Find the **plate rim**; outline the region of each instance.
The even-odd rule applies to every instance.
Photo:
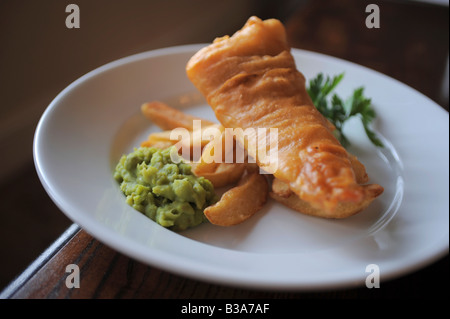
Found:
[[[74,88],[86,80],[103,72],[126,64],[169,54],[179,54],[185,52],[195,51],[208,44],[199,43],[175,46],[146,51],[121,58],[98,67],[76,79],[60,92],[51,102],[43,113],[37,125],[33,139],[33,158],[36,170],[41,183],[48,194],[61,211],[95,238],[107,244],[110,242],[112,236],[119,235],[109,228],[105,227],[106,232],[99,236],[91,226],[86,227],[85,220],[67,212],[67,208],[62,203],[53,189],[48,183],[39,161],[39,139],[46,117],[58,106],[58,101]],[[125,238],[121,245],[117,245],[116,239],[114,248],[125,254],[143,262],[157,267],[161,267],[173,273],[198,280],[242,287],[271,289],[296,290],[334,289],[355,286],[355,277],[347,280],[338,280],[334,283],[326,282],[302,285],[295,281],[279,283],[269,281],[263,282],[234,280],[230,277],[204,276],[204,273],[188,272],[184,271],[178,267],[170,267],[170,260],[165,256],[163,261],[152,258],[142,258],[137,249],[130,251],[127,242],[134,243],[129,238]],[[334,62],[348,64],[368,72],[377,74],[388,78],[420,95],[428,101],[430,105],[434,105],[448,114],[442,107],[419,91],[389,76],[377,71],[350,61],[320,53],[296,48],[291,49],[300,53],[321,58],[330,59]],[[426,258],[418,258],[414,264],[388,273],[384,276],[385,280],[408,274],[434,262],[448,254],[449,244],[448,239],[437,252],[436,250]],[[363,280],[356,285],[361,286]],[[161,251],[158,251],[159,257],[161,257]],[[214,249],[223,249],[218,246]]]

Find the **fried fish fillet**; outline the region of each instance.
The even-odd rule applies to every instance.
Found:
[[[277,169],[273,174],[276,179],[288,185],[291,191],[313,208],[324,212],[326,216],[339,218],[339,214],[333,215],[337,207],[343,203],[350,203],[355,211],[365,206],[384,190],[380,185],[361,185],[356,179],[351,157],[338,141],[333,134],[334,127],[314,106],[306,90],[304,76],[297,69],[287,41],[285,29],[281,22],[275,19],[263,20],[252,16],[244,26],[231,37],[227,36],[215,39],[213,43],[197,52],[189,61],[186,67],[188,77],[205,97],[222,125],[229,128],[278,128],[278,158]],[[249,155],[256,159],[258,165],[262,165],[255,148],[246,146]]]

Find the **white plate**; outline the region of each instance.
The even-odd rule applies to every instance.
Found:
[[[345,71],[345,78],[338,88],[339,95],[346,97],[357,87],[365,86],[366,95],[371,97],[378,116],[376,126],[387,146],[383,151],[370,145],[356,120],[346,128],[353,143],[352,151],[360,157],[373,181],[385,186],[385,192],[365,212],[344,220],[327,220],[302,215],[271,201],[255,216],[241,225],[225,228],[208,224],[180,233],[163,228],[127,205],[111,174],[121,154],[129,152],[143,141],[149,132],[160,130],[140,115],[140,105],[151,100],[162,100],[189,113],[215,120],[213,113],[185,75],[185,63],[203,45],[190,45],[157,50],[124,58],[101,67],[78,79],[58,95],[43,114],[36,131],[34,145],[35,164],[41,181],[51,198],[67,216],[99,240],[130,257],[171,272],[206,281],[244,287],[275,289],[317,289],[364,286],[367,275],[366,267],[371,264],[378,265],[382,281],[414,271],[438,259],[448,252],[449,238],[449,159],[448,144],[449,130],[448,113],[423,95],[403,84],[384,75],[346,61],[302,50],[292,50],[299,68],[308,79],[321,72],[332,76]]]

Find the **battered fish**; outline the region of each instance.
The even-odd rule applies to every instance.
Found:
[[[278,162],[277,169],[273,174],[276,179],[288,185],[291,191],[313,208],[322,211],[321,216],[343,218],[341,213],[334,215],[336,208],[344,203],[350,203],[353,210],[346,215],[350,215],[365,207],[384,190],[380,185],[360,185],[356,179],[351,157],[333,134],[333,125],[328,122],[314,106],[306,90],[304,76],[298,71],[288,43],[284,26],[276,19],[262,20],[256,17],[251,17],[244,26],[231,37],[227,36],[215,39],[213,43],[197,52],[190,60],[186,67],[188,77],[203,94],[214,111],[217,118],[224,127],[235,128],[278,128]],[[256,158],[257,165],[261,165],[257,152],[251,147],[247,147],[250,156]]]

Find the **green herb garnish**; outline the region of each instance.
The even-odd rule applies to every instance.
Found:
[[[326,79],[323,74],[319,73],[314,79],[310,80],[307,90],[316,108],[329,120],[335,125],[336,129],[335,134],[338,139],[344,147],[348,147],[350,142],[343,132],[343,126],[346,121],[355,115],[361,119],[365,132],[372,143],[377,146],[383,147],[381,140],[377,137],[375,132],[371,129],[370,124],[377,115],[371,105],[371,99],[364,96],[364,87],[356,88],[351,96],[344,100],[334,93],[329,100],[331,93],[341,81],[344,77],[344,73],[338,75],[331,78],[327,75]]]

